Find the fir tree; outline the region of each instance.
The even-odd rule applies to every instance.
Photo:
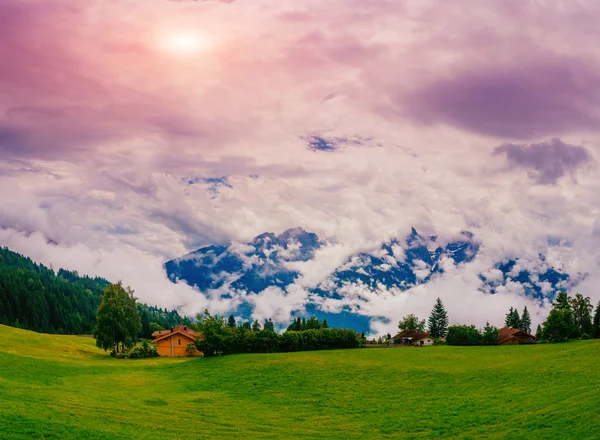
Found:
[[[520,325],[518,328],[523,331],[529,333],[531,333],[531,318],[527,308],[527,306],[525,306],[520,320]]]
[[[235,328],[236,326],[236,321],[234,316],[232,315],[230,315],[228,319],[228,326],[231,328]]]
[[[260,324],[258,320],[255,320],[253,324],[252,325],[252,330],[256,332],[260,331],[261,329],[261,328]]]
[[[264,321],[264,323],[263,330],[268,331],[275,331],[274,324],[271,318],[268,318],[270,319]]]
[[[449,321],[447,313],[442,302],[440,298],[437,299],[429,317],[428,323],[429,325],[429,331],[432,337],[437,338],[443,338],[446,334]]]
[[[505,322],[506,326],[519,329],[521,324],[521,320],[519,316],[518,310],[517,310],[512,307],[511,307],[506,315]]]

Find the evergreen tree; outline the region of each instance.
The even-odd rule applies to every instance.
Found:
[[[536,339],[538,340],[542,339],[542,328],[540,324],[538,324],[535,335]]]
[[[440,298],[438,297],[432,310],[428,321],[429,327],[429,332],[433,338],[442,338],[446,336],[447,329],[449,322],[448,316],[443,304]]]
[[[519,316],[518,310],[511,307],[509,311],[506,315],[505,322],[506,326],[514,328],[520,329],[521,324],[521,320]]]
[[[527,308],[527,306],[525,306],[520,320],[520,324],[518,328],[523,331],[529,333],[531,333],[531,318]]]
[[[562,310],[572,310],[570,304],[568,294],[564,291],[560,291],[562,292],[559,292],[554,301],[553,305],[555,309]]]
[[[144,338],[150,338],[152,333],[150,329],[150,324],[148,314],[145,309],[141,315],[141,337]]]
[[[234,316],[232,315],[230,315],[228,319],[228,326],[231,328],[235,328],[236,326],[236,321]]]
[[[133,291],[128,287],[124,288],[119,280],[118,284],[108,284],[101,299],[101,303],[98,309],[97,314],[96,326],[93,333],[96,340],[96,345],[100,348],[117,352],[119,351],[119,344],[121,349],[130,348],[135,342],[142,326],[136,303],[136,299],[133,295]]]
[[[322,324],[322,328],[324,329],[328,329],[329,327],[328,323],[326,318],[324,318]]]
[[[252,325],[252,330],[256,332],[261,331],[261,327],[259,321],[257,320],[256,319]]]
[[[497,345],[498,341],[499,329],[496,327],[489,324],[487,321],[483,330],[481,339],[483,345]]]
[[[406,330],[411,330],[424,331],[425,325],[425,320],[419,320],[419,318],[413,314],[410,314],[403,317],[403,319],[399,322],[398,327],[401,331]]]
[[[268,331],[275,331],[274,324],[271,318],[268,318],[270,319],[264,321],[263,330]]]
[[[600,301],[599,301],[596,308],[594,316],[593,325],[593,335],[590,335],[596,338],[600,338]]]

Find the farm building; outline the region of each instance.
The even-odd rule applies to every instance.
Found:
[[[536,344],[536,337],[530,334],[519,329],[514,328],[510,327],[504,327],[499,330],[498,343],[499,345],[516,344]]]
[[[421,332],[417,330],[404,330],[393,337],[394,342],[397,344],[417,346],[428,346],[433,345],[434,342],[433,339],[428,332]]]
[[[194,343],[195,339],[201,335],[186,326],[178,326],[172,329],[157,331],[152,334],[153,339],[152,342],[156,344],[157,349],[160,356],[169,356],[173,357],[186,356],[201,356],[203,352],[200,352],[195,349],[191,353],[187,350],[188,344]]]

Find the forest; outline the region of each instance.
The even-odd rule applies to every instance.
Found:
[[[56,272],[53,268],[35,263],[29,258],[5,248],[0,248],[0,324],[51,334],[91,334],[96,322],[96,312],[100,304],[102,295],[110,281],[97,277],[80,276],[77,272],[60,269]],[[175,310],[170,311],[145,304],[138,304],[142,325],[140,337],[149,338],[153,330],[172,327],[184,323],[185,319]]]

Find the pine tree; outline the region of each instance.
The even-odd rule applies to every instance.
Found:
[[[447,329],[449,322],[448,316],[443,304],[440,298],[438,297],[432,310],[428,321],[429,327],[429,332],[433,338],[442,338],[446,336]]]
[[[523,331],[529,333],[531,333],[531,318],[527,308],[527,306],[525,306],[520,320],[520,325],[518,328]]]
[[[253,324],[252,325],[252,330],[256,332],[260,331],[261,329],[261,328],[260,324],[258,320],[255,320]]]
[[[596,308],[594,316],[593,325],[593,337],[598,338],[600,338],[600,301],[599,301]]]
[[[231,328],[235,328],[236,326],[236,321],[234,316],[232,315],[230,315],[228,319],[228,326]]]
[[[271,318],[268,318],[270,319],[264,321],[264,323],[263,330],[268,331],[275,331],[274,324]]]
[[[540,324],[538,324],[535,335],[536,339],[539,340],[542,338],[542,328]]]
[[[518,310],[517,310],[512,307],[511,307],[506,315],[505,322],[506,326],[519,329],[521,325],[521,320],[519,316]]]

